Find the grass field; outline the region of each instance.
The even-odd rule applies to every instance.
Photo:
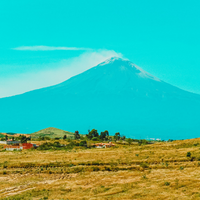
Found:
[[[8,152],[2,151],[4,146],[0,146],[0,199],[92,199],[155,199],[200,199],[200,139],[193,139],[189,140],[168,142],[162,142],[149,145],[128,145],[116,144],[116,148],[102,149],[89,149],[77,147],[68,151],[58,150],[60,151],[52,151],[24,150],[20,152]],[[187,152],[191,153],[191,157],[187,157]],[[63,141],[60,143],[67,143]]]

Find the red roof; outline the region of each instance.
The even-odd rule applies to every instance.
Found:
[[[29,143],[24,143],[22,145],[24,150],[25,149],[29,149],[33,147],[33,144]]]
[[[17,145],[13,146],[15,145],[7,145],[3,147],[6,148],[12,148],[19,149],[21,147]]]
[[[93,144],[91,145],[100,146],[114,146],[116,145],[111,143],[113,142],[108,142],[110,143],[99,143]]]
[[[33,145],[35,144],[27,143],[22,143],[24,144],[14,145],[7,145],[3,147],[6,148],[11,148],[20,149],[18,148],[22,147],[22,149],[29,149],[35,146]]]

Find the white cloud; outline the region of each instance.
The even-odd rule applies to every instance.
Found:
[[[11,77],[5,79],[2,77],[0,77],[0,98],[3,97],[10,96],[23,93],[28,91],[45,87],[57,84],[66,80],[73,76],[74,76],[87,70],[112,57],[122,57],[122,54],[116,52],[111,50],[98,50],[100,51],[82,53],[80,56],[64,60],[57,63],[49,64],[49,67],[36,72],[29,72],[21,74],[16,74]],[[35,66],[29,66],[31,68]]]
[[[93,50],[90,48],[84,48],[80,47],[82,48],[76,47],[62,47],[46,46],[19,46],[21,47],[12,48],[13,50],[28,51],[47,51],[62,50],[68,51],[70,50],[74,51],[81,50]]]

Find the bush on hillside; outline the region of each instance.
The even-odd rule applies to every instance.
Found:
[[[191,152],[187,152],[187,156],[186,154],[187,157],[191,157]]]
[[[80,139],[80,136],[79,131],[75,131],[74,136],[75,140]]]
[[[67,145],[63,145],[61,144],[57,141],[53,143],[49,142],[44,143],[38,147],[38,150],[70,150],[74,148],[74,146],[77,146],[77,143],[71,142]]]
[[[63,140],[67,139],[67,136],[65,134],[63,137]]]
[[[140,166],[143,168],[148,168],[149,167],[147,163],[143,162],[145,163],[140,163]]]
[[[80,146],[87,146],[87,142],[84,140],[80,142],[79,145]]]

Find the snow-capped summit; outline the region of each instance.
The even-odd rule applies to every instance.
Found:
[[[83,95],[88,94],[86,95],[92,94],[96,96],[104,94],[108,94],[130,96],[136,96],[145,97],[158,99],[159,98],[166,98],[173,95],[181,95],[185,92],[162,81],[144,70],[128,60],[116,57],[113,57],[109,59],[86,71],[60,84],[48,88],[44,88],[41,92],[52,93],[60,93],[60,91],[65,91],[65,95],[72,95],[76,94]]]
[[[123,60],[122,58],[118,57],[112,57],[110,58],[99,64],[99,65],[103,66],[101,65],[104,65],[115,62],[116,61],[125,61],[125,59]]]
[[[135,73],[139,76],[144,78],[148,78],[152,79],[156,81],[160,81],[160,79],[159,79],[145,71],[141,68],[135,64],[131,62],[127,59],[123,59],[119,57],[113,57],[109,59],[108,59],[105,61],[99,64],[98,66],[102,66],[106,65],[106,66],[110,65],[114,65],[116,67],[120,67],[121,71],[130,69],[129,70]]]

